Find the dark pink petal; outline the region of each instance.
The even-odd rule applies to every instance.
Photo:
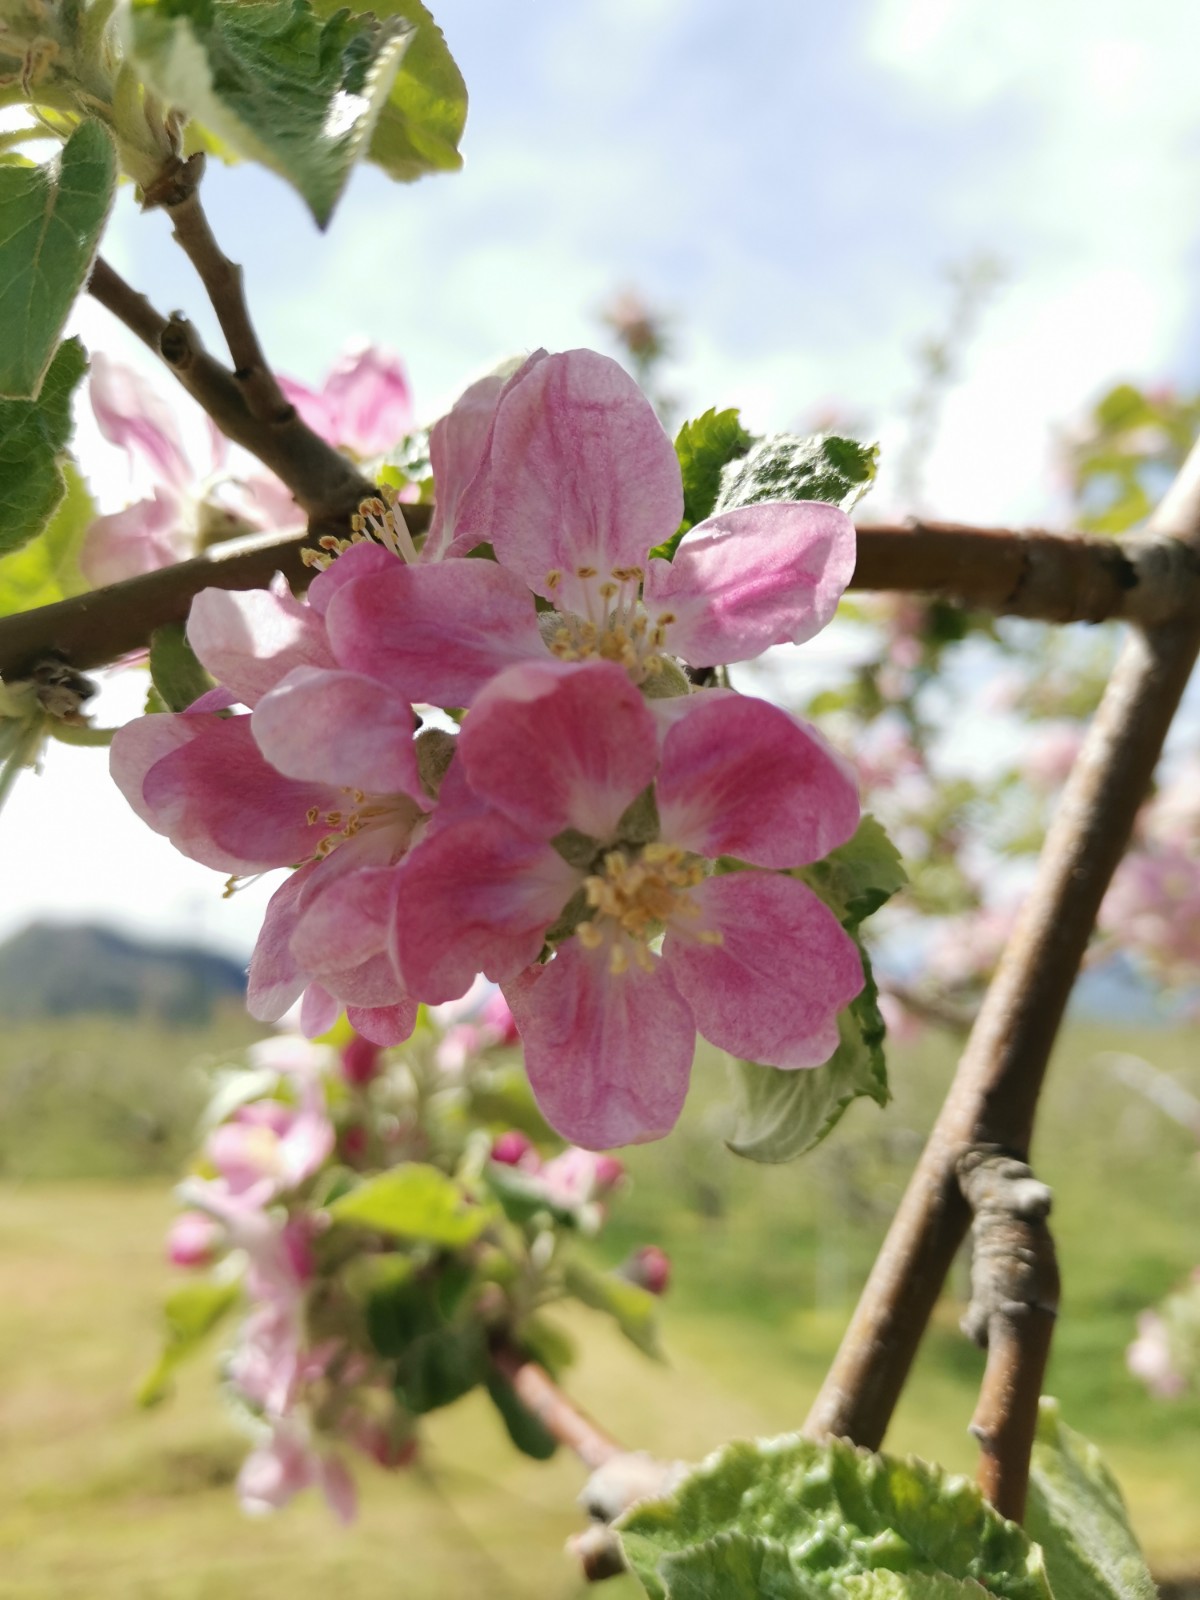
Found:
[[[163,713],[139,717],[117,730],[110,748],[110,775],[137,815],[155,831],[165,835],[169,831],[156,811],[145,799],[144,786],[147,775],[160,760],[198,736],[205,726],[193,713]]]
[[[197,728],[192,737],[156,762],[147,773],[142,783],[142,800],[155,819],[153,823],[183,854],[226,873],[243,874],[300,862],[309,858],[329,826],[306,822],[310,809],[325,813],[345,800],[340,791],[321,784],[302,783],[282,776],[265,761],[250,732],[250,718],[186,713],[183,717]]]
[[[254,709],[251,724],[255,739],[267,760],[289,778],[323,780],[374,795],[404,794],[428,802],[418,774],[414,742],[415,720],[411,706],[377,681],[356,673],[302,667],[292,670]]]
[[[616,361],[585,349],[545,357],[506,391],[497,410],[487,461],[486,532],[501,563],[515,570],[532,589],[568,611],[584,612],[588,593],[575,576],[582,567],[608,577],[614,568],[644,566],[649,549],[675,531],[682,515],[681,475],[674,449],[648,400]],[[556,582],[547,583],[550,572],[562,574]]]
[[[187,637],[198,658],[218,682],[236,692],[243,703],[252,707],[289,672],[298,666],[335,667],[320,617],[289,594],[265,590],[232,591],[216,588],[201,591],[193,600],[187,627]]]
[[[589,1149],[602,1149],[662,1137],[675,1125],[686,1095],[695,1045],[695,1024],[669,973],[657,957],[650,973],[633,963],[619,975],[611,973],[608,948],[589,950],[570,938],[547,965],[530,969],[504,988],[523,1041],[527,1074],[543,1115],[566,1140]]]
[[[88,528],[79,557],[80,568],[91,587],[100,587],[171,565],[191,553],[195,542],[195,530],[187,526],[181,503],[172,490],[156,487],[152,498],[139,500],[125,510],[97,517]]]
[[[291,952],[290,941],[298,920],[300,896],[314,868],[310,865],[290,875],[271,897],[249,966],[247,1006],[251,1016],[263,1021],[278,1021],[304,993],[308,1005],[306,990],[307,977]]]
[[[175,418],[154,387],[144,382],[136,371],[105,356],[101,351],[91,353],[89,396],[102,436],[132,455],[142,456],[157,482],[180,491],[191,485],[196,475],[182,447]]]
[[[610,838],[622,813],[653,778],[657,762],[655,723],[640,692],[620,666],[604,661],[570,664],[549,660],[512,667],[488,686],[465,720],[457,751],[472,789],[528,831],[549,839],[569,826],[600,840]]]
[[[856,784],[845,763],[826,746],[816,731],[775,705],[727,690],[707,690],[691,697],[664,736],[657,792],[662,838],[708,857],[730,855],[762,867],[785,868],[817,860],[853,836],[861,815]]]
[[[497,673],[517,662],[548,657],[538,629],[532,596],[521,580],[489,560],[454,560],[412,567],[399,564],[344,585],[328,604],[326,623],[332,648],[341,665],[378,679],[409,699],[447,707],[465,707]]]
[[[694,666],[716,665],[752,659],[774,644],[804,642],[828,624],[852,575],[856,558],[855,528],[849,517],[837,507],[819,502],[769,502],[733,510],[700,523],[683,538],[672,561],[651,561],[645,584],[645,606],[653,619],[673,618],[665,630],[666,648]]]
[[[398,868],[399,892],[392,934],[392,956],[409,993],[430,1005],[460,998],[481,970],[496,982],[513,976],[538,956],[546,933],[578,885],[581,877],[547,845],[521,832],[499,813],[491,812],[430,832]]]
[[[412,1000],[405,1000],[392,1006],[362,1007],[351,1005],[347,1007],[347,1020],[354,1029],[370,1042],[384,1048],[402,1043],[413,1033],[418,1012],[418,1004]]]
[[[662,955],[704,1038],[741,1058],[776,1067],[812,1067],[827,1061],[838,1045],[837,1015],[862,990],[863,975],[857,947],[832,913],[807,886],[795,879],[763,872],[743,871],[708,879],[688,896],[699,911],[695,917],[677,916],[669,924]],[[721,943],[705,942],[696,936],[703,931],[716,931]]]
[[[338,873],[336,860],[332,856],[307,883],[300,904],[299,915],[291,939],[291,951],[302,968],[340,1001],[368,1007],[394,1004],[408,997],[388,955],[389,932],[397,890],[397,874],[390,868],[370,868]]]
[[[422,554],[422,561],[439,561],[448,553],[455,540],[459,506],[483,460],[497,405],[506,380],[501,373],[491,373],[469,386],[455,403],[450,412],[433,425],[429,437],[429,450],[435,485],[435,511]]]
[[[399,557],[380,544],[365,541],[354,544],[337,556],[324,571],[319,572],[310,585],[307,594],[308,606],[320,617],[324,618],[331,600],[340,589],[357,578],[382,574],[404,564]]]

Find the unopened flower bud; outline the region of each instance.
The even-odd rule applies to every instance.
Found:
[[[356,1033],[343,1050],[341,1056],[342,1074],[346,1082],[356,1088],[366,1087],[378,1074],[381,1048]]]
[[[167,1256],[172,1265],[185,1268],[197,1268],[211,1265],[220,1252],[224,1241],[224,1231],[214,1219],[199,1211],[189,1211],[181,1214],[173,1223],[168,1233]]]
[[[647,1245],[635,1250],[617,1270],[620,1276],[657,1296],[664,1294],[669,1286],[671,1271],[670,1259],[662,1249],[654,1245]]]
[[[524,1134],[516,1130],[509,1130],[502,1134],[494,1141],[490,1154],[493,1161],[501,1164],[517,1166],[532,1149],[532,1143]]]
[[[609,1193],[621,1183],[625,1176],[625,1167],[618,1158],[608,1155],[600,1155],[595,1162],[594,1195],[599,1197]]]

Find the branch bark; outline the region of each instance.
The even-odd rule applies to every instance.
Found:
[[[860,1299],[838,1354],[804,1425],[810,1437],[845,1436],[869,1448],[879,1448],[949,1267],[966,1231],[970,1212],[957,1183],[957,1162],[971,1146],[994,1145],[1025,1157],[1048,1059],[1104,893],[1125,846],[1200,647],[1200,623],[1191,616],[1130,634],[1075,765],[1046,841],[1032,890],[975,1022],[952,1087]],[[1179,541],[1192,554],[1200,549],[1200,451],[1196,447],[1151,522],[1149,536]]]
[[[512,1387],[518,1398],[535,1419],[561,1444],[573,1451],[588,1470],[594,1472],[625,1452],[622,1447],[573,1403],[554,1382],[543,1368],[508,1345],[500,1345],[492,1352],[491,1361],[496,1370]]]

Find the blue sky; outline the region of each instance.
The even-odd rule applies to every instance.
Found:
[[[210,212],[226,250],[246,263],[251,300],[269,353],[283,370],[315,380],[347,339],[362,334],[397,349],[409,364],[420,412],[432,418],[474,372],[521,348],[604,342],[596,313],[617,288],[634,286],[675,318],[676,353],[666,383],[686,411],[740,403],[756,428],[794,427],[831,402],[867,422],[884,447],[878,510],[897,509],[892,470],[904,438],[903,406],[915,383],[914,349],[948,314],[947,269],[986,252],[1003,262],[1006,280],[987,306],[968,351],[966,377],[948,401],[926,479],[928,509],[964,519],[1057,520],[1064,512],[1054,442],[1104,386],[1121,377],[1200,383],[1200,100],[1195,91],[1200,11],[1194,0],[1008,0],[845,0],[836,6],[774,0],[591,0],[498,8],[481,0],[444,0],[434,7],[472,91],[464,173],[399,189],[368,168],[357,174],[328,234],[319,236],[292,192],[257,169],[214,170],[207,183]],[[55,748],[41,780],[24,780],[2,820],[6,839],[24,840],[17,867],[8,853],[0,933],[38,911],[108,913],[140,926],[194,925],[232,945],[248,943],[261,910],[254,900],[221,904],[214,876],[184,862],[126,815],[89,754]],[[161,217],[142,217],[123,201],[105,252],[162,306],[186,308],[217,341]],[[99,308],[85,307],[79,325],[90,344],[141,361]],[[136,691],[124,685],[109,710],[127,712]],[[96,481],[115,493],[107,463],[95,462]]]

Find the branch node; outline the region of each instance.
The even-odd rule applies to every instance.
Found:
[[[142,207],[144,211],[161,207],[169,209],[178,205],[194,193],[203,176],[205,168],[205,156],[203,151],[198,151],[185,158],[176,157],[166,162],[156,178],[142,190]]]

